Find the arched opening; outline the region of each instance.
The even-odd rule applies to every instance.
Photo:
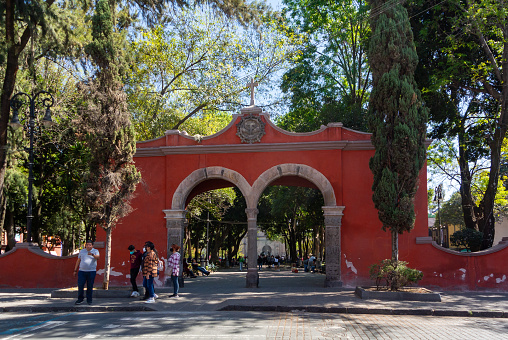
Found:
[[[217,269],[226,269],[236,265],[238,256],[243,256],[241,240],[247,235],[247,226],[245,209],[246,203],[245,199],[239,190],[228,185],[228,187],[206,191],[193,197],[186,206],[186,223],[184,228],[183,253],[187,263],[193,263],[192,268],[194,272],[189,270],[184,273],[191,277],[201,274],[209,275],[209,271]]]
[[[193,197],[208,190],[227,187],[236,186],[245,199],[245,210],[247,217],[247,248],[245,252],[251,263],[248,269],[246,280],[246,287],[257,287],[259,283],[259,275],[257,266],[253,266],[253,259],[257,259],[259,254],[257,244],[258,222],[257,224],[259,199],[268,186],[285,185],[317,189],[321,193],[324,204],[322,208],[324,212],[324,221],[326,240],[326,254],[327,262],[325,286],[340,286],[340,223],[343,207],[337,207],[333,187],[326,177],[316,170],[306,165],[298,164],[280,164],[265,171],[258,177],[251,187],[242,175],[235,171],[222,167],[211,167],[198,169],[181,182],[173,196],[172,209],[165,210],[168,233],[168,245],[174,243],[183,245],[186,216],[185,208]]]

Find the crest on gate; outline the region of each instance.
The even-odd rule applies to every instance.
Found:
[[[256,142],[260,142],[261,138],[265,135],[265,127],[266,123],[263,122],[259,116],[253,116],[251,113],[247,116],[242,117],[240,121],[237,125],[237,131],[236,135],[240,137],[242,143],[249,143],[251,144]]]

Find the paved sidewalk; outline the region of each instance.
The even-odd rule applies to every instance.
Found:
[[[354,288],[323,288],[324,276],[320,274],[304,273],[292,273],[288,271],[274,272],[276,271],[260,271],[260,289],[245,289],[245,272],[232,271],[216,272],[207,277],[201,277],[185,280],[185,287],[180,289],[180,298],[176,299],[167,298],[172,292],[172,288],[155,288],[159,297],[154,304],[146,304],[137,298],[95,298],[92,306],[85,305],[75,306],[76,297],[66,298],[51,298],[52,289],[0,289],[0,311],[6,312],[97,311],[162,311],[205,312],[223,310],[254,311],[301,311],[325,313],[374,314],[462,316],[491,317],[501,317],[508,318],[508,293],[486,292],[441,292],[442,302],[434,302],[363,300],[354,295]]]

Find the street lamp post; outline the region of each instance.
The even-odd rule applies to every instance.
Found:
[[[434,201],[437,201],[438,207],[438,221],[439,225],[437,229],[438,231],[438,236],[437,234],[438,240],[440,242],[438,242],[442,247],[443,242],[441,233],[442,233],[441,221],[440,208],[440,202],[442,199],[442,184],[439,184],[436,188]]]
[[[26,102],[21,97],[26,97],[29,102],[28,133],[29,131],[30,144],[28,149],[29,153],[28,201],[27,224],[27,242],[30,243],[32,239],[31,234],[33,216],[32,211],[33,181],[34,179],[33,174],[34,154],[33,150],[34,146],[35,110],[35,104],[37,99],[39,99],[42,106],[46,108],[45,116],[43,117],[42,122],[44,125],[49,126],[53,124],[51,117],[50,107],[52,107],[54,103],[54,98],[48,91],[40,91],[30,96],[29,94],[22,92],[15,94],[10,101],[10,105],[13,110],[13,116],[10,125],[16,128],[21,127],[18,111],[24,104]]]

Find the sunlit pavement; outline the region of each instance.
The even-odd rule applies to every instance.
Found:
[[[144,310],[163,311],[207,312],[228,309],[247,311],[311,312],[353,314],[400,314],[453,316],[508,317],[508,293],[482,292],[441,292],[443,302],[388,301],[360,299],[354,295],[354,287],[344,288],[324,288],[324,275],[308,273],[292,273],[288,270],[279,272],[264,269],[260,274],[259,288],[245,288],[246,272],[232,271],[216,272],[207,277],[203,276],[185,280],[185,285],[180,291],[180,298],[171,300],[168,296],[172,293],[172,287],[156,288],[156,292],[159,296],[155,303],[148,305],[136,298],[95,298],[92,306],[85,305],[75,306],[76,297],[66,298],[50,298],[52,289],[0,289],[0,310],[4,312],[34,312],[115,311],[139,311]]]

